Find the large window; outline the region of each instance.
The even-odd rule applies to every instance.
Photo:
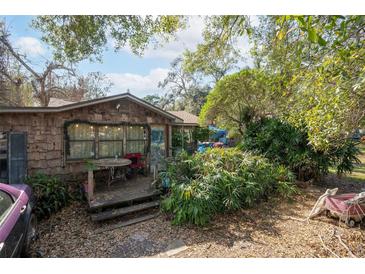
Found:
[[[100,126],[98,131],[99,137],[99,150],[98,152],[99,158],[107,158],[116,157],[114,156],[120,157],[124,155],[123,152],[123,127],[119,126]]]
[[[72,124],[68,127],[69,145],[69,152],[68,159],[89,159],[95,157],[95,131],[94,126],[87,124]]]
[[[127,144],[126,149],[127,149],[126,153],[140,153],[145,154],[146,148],[146,141],[147,141],[145,128],[141,126],[129,126],[127,129]]]
[[[85,123],[74,123],[67,126],[68,142],[67,160],[73,160],[92,159],[122,157],[127,153],[140,153],[145,154],[147,146],[147,130],[145,126],[139,126],[135,125],[131,126],[113,125],[93,125]]]

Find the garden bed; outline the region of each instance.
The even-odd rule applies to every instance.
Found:
[[[129,257],[166,256],[165,250],[174,240],[178,239],[185,243],[188,248],[172,256],[179,257],[332,257],[336,256],[325,249],[319,237],[321,236],[324,244],[339,256],[344,257],[349,256],[348,252],[339,242],[333,233],[341,233],[342,239],[355,255],[359,257],[365,257],[365,226],[351,229],[338,225],[338,221],[322,216],[306,224],[295,219],[305,218],[318,197],[326,188],[339,187],[341,192],[359,191],[365,187],[365,182],[341,180],[334,176],[329,176],[323,185],[312,186],[304,190],[290,202],[274,199],[262,203],[254,209],[238,210],[233,213],[216,216],[211,224],[205,227],[187,226],[173,226],[164,214],[145,222],[100,233],[94,233],[98,228],[105,228],[121,220],[116,220],[100,224],[91,222],[86,211],[86,205],[75,203],[40,223],[38,229],[40,237],[33,246],[33,257]]]

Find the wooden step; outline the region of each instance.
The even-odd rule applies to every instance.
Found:
[[[145,221],[149,220],[158,216],[159,214],[160,213],[155,213],[153,214],[149,214],[138,217],[125,221],[124,221],[98,229],[95,230],[95,234],[97,234],[107,232],[123,227],[131,225]]]
[[[146,200],[153,199],[161,194],[160,190],[154,189],[150,190],[145,190],[138,192],[118,192],[120,191],[114,193],[110,192],[102,196],[97,194],[95,199],[89,202],[89,210],[92,211],[97,211],[95,210],[111,207],[126,205],[137,202],[140,202]]]
[[[110,219],[128,214],[133,213],[147,209],[152,208],[159,206],[160,202],[158,201],[151,201],[153,202],[148,202],[134,205],[126,207],[117,208],[117,209],[108,210],[98,213],[91,214],[91,217],[92,221],[100,221]]]

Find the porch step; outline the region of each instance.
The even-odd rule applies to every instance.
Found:
[[[134,204],[139,203],[150,200],[155,200],[161,193],[158,189],[154,189],[152,190],[145,190],[137,192],[132,191],[130,192],[114,192],[117,194],[110,193],[103,197],[97,198],[89,202],[89,212],[93,212],[110,208],[118,206],[118,207],[127,206]]]
[[[91,217],[92,221],[100,221],[110,219],[128,214],[133,213],[152,208],[157,207],[160,205],[160,201],[154,201],[150,202],[147,202],[130,206],[114,209],[103,211],[99,213],[95,213],[91,214]]]
[[[149,220],[158,216],[161,213],[152,213],[154,214],[149,214],[134,218],[130,219],[126,221],[119,222],[115,224],[106,226],[107,227],[100,228],[95,230],[95,234],[97,234],[111,231],[119,228],[124,227],[142,222]]]

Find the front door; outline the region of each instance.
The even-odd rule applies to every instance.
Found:
[[[151,166],[153,167],[157,165],[157,166],[161,166],[162,165],[162,161],[160,161],[166,157],[166,137],[165,126],[151,126]]]
[[[9,132],[8,135],[8,180],[9,184],[19,184],[23,183],[26,176],[27,158],[27,143],[26,134],[21,132]]]

